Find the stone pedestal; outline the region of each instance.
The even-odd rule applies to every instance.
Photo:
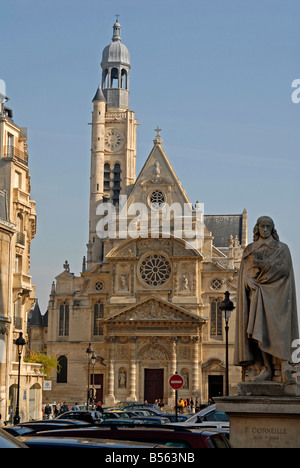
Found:
[[[287,385],[271,382],[262,384],[248,383],[239,385],[239,396],[216,398],[217,407],[217,411],[225,411],[230,417],[230,443],[233,448],[300,448],[300,385]]]

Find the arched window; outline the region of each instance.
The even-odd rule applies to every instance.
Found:
[[[112,68],[111,73],[111,88],[119,88],[119,72],[117,68]]]
[[[109,162],[104,165],[104,191],[106,191],[106,192],[110,190],[111,170]]]
[[[113,171],[113,195],[112,197],[114,206],[119,204],[120,193],[121,191],[121,184],[122,180],[121,175],[122,172],[120,164],[116,163],[114,166]]]
[[[67,383],[68,371],[68,360],[66,356],[59,356],[58,360],[57,375],[57,383]]]
[[[99,301],[94,304],[94,336],[102,336],[103,334],[102,320],[104,316],[104,305],[102,301]]]
[[[121,88],[125,90],[129,89],[128,88],[127,73],[128,72],[124,69],[122,69],[121,74]]]
[[[65,301],[60,305],[59,318],[59,336],[69,336],[69,306],[67,302]]]
[[[107,89],[108,87],[108,69],[105,69],[103,73],[103,78],[102,87],[103,89]]]
[[[223,335],[222,311],[220,308],[220,303],[222,303],[218,300],[213,300],[211,304],[211,316],[210,321],[211,333],[210,331],[211,337],[222,337]]]

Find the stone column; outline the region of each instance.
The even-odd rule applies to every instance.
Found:
[[[137,373],[136,352],[136,345],[137,339],[136,337],[132,337],[131,339],[130,337],[130,366],[129,387],[129,392],[128,401],[137,401]]]
[[[108,373],[108,384],[107,389],[108,387],[107,393],[106,404],[113,405],[115,402],[115,346],[116,338],[114,337],[110,337],[106,339],[109,344],[109,352]]]
[[[194,397],[198,397],[200,396],[199,375],[199,337],[192,337],[193,349],[193,365],[192,386],[192,396]]]

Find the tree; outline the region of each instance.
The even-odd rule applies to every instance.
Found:
[[[49,356],[45,354],[35,351],[29,351],[28,355],[24,358],[24,362],[31,363],[37,363],[42,365],[42,369],[44,374],[45,374],[47,379],[51,378],[50,377],[50,374],[53,369],[59,369],[59,363],[55,357],[53,356]]]

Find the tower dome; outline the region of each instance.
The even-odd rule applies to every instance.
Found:
[[[113,34],[112,43],[106,46],[103,51],[101,65],[102,67],[110,63],[114,63],[116,62],[121,63],[130,67],[130,55],[128,49],[121,41],[121,37],[120,33],[121,27],[117,20],[113,27]]]
[[[129,71],[131,67],[130,62],[130,55],[126,46],[122,43],[121,36],[121,26],[117,19],[113,27],[113,33],[112,42],[104,48],[102,55],[101,68],[102,66],[102,88],[108,107],[115,107],[129,109]]]

